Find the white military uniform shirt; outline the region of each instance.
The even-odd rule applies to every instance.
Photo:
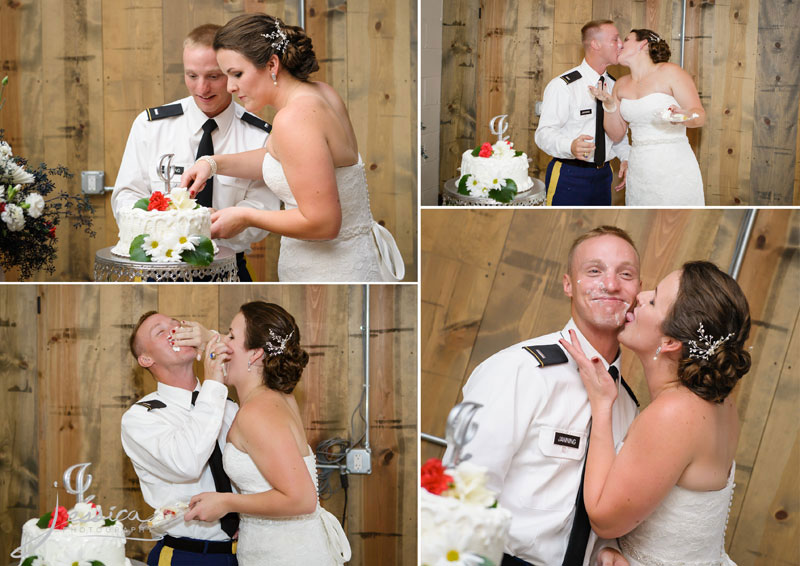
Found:
[[[463,388],[463,400],[483,404],[472,421],[478,424],[476,435],[464,448],[465,453],[471,454],[471,463],[488,468],[487,487],[498,494],[498,505],[509,510],[513,516],[505,552],[537,566],[560,566],[565,555],[574,517],[576,499],[584,466],[591,414],[589,401],[574,361],[561,346],[569,362],[542,367],[523,346],[557,344],[560,337],[569,340],[569,328],[574,330],[587,357],[600,356],[570,320],[562,331],[525,341],[494,354],[476,368]],[[636,403],[620,384],[619,395],[613,406],[613,436],[618,451],[630,424],[638,412]],[[586,565],[598,537],[592,531],[587,546]],[[619,369],[619,358],[612,363]]]
[[[584,59],[580,65],[553,79],[546,86],[543,97],[542,110],[535,136],[537,146],[552,157],[564,159],[576,159],[570,150],[573,140],[584,134],[595,138],[596,99],[590,93],[588,86],[597,86],[600,76]],[[622,161],[627,160],[630,148],[626,134],[616,145],[606,134],[606,153],[605,162],[617,157]],[[605,89],[610,92],[615,82],[608,74],[604,72]],[[576,71],[581,74],[580,78],[567,83],[563,78]],[[591,152],[588,160],[593,161],[595,152]]]
[[[146,111],[139,114],[133,122],[112,195],[112,207],[116,217],[120,210],[130,209],[136,201],[156,191],[164,192],[164,183],[158,176],[157,170],[162,154],[175,153],[172,164],[185,170],[195,163],[198,147],[203,134],[202,126],[209,119],[196,104],[192,96],[169,104],[180,104],[184,110],[182,115],[148,121]],[[211,133],[215,154],[227,154],[247,151],[264,147],[268,136],[267,132],[242,120],[245,109],[234,101],[214,119],[219,127]],[[217,210],[233,206],[241,206],[264,210],[278,210],[281,201],[266,186],[262,180],[250,180],[218,174],[214,178],[212,205]],[[248,228],[233,238],[215,240],[217,244],[230,248],[237,252],[250,251],[250,245],[265,238],[269,232],[256,228]],[[180,186],[181,174],[175,174],[171,180],[171,189]]]
[[[180,501],[188,502],[192,496],[204,492],[217,491],[208,462],[216,442],[224,450],[227,433],[238,409],[236,404],[227,399],[227,386],[207,379],[200,388],[194,408],[191,403],[192,391],[159,383],[157,391],[143,397],[139,402],[160,401],[167,407],[150,409],[140,404],[135,404],[124,413],[121,424],[121,434],[123,449],[130,459],[139,479],[144,501],[154,509]],[[188,523],[181,522],[167,531],[171,536],[220,541],[230,540],[217,521],[211,522],[192,521]]]

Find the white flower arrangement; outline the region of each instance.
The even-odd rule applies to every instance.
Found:
[[[494,506],[496,502],[496,497],[486,486],[486,481],[487,477],[485,469],[477,466],[467,461],[463,461],[454,469],[449,471],[453,479],[452,485],[441,495],[455,498],[463,502],[488,508]]]

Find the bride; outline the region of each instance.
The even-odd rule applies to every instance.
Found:
[[[224,468],[239,493],[206,492],[194,496],[184,520],[214,521],[232,511],[240,514],[237,556],[240,566],[293,566],[297,564],[332,566],[346,562],[350,557],[350,547],[341,526],[333,515],[318,505],[315,457],[307,442],[298,405],[292,393],[308,361],[308,355],[300,346],[299,330],[292,316],[278,305],[257,301],[243,305],[232,321],[227,336],[211,338],[205,348],[204,363],[206,375],[223,375],[225,383],[236,388],[241,405],[230,429],[223,454]],[[190,337],[209,337],[211,333],[195,323],[181,323],[187,330],[176,333],[176,344],[190,345],[199,341]]]
[[[599,360],[586,358],[575,336],[561,342],[575,360],[590,400],[592,420],[585,473],[584,502],[593,529],[601,538],[618,538],[621,551],[631,566],[734,565],[724,551],[724,536],[732,496],[739,425],[736,405],[729,394],[737,382],[750,368],[750,354],[743,348],[751,326],[748,303],[737,283],[710,262],[690,262],[664,278],[653,291],[641,292],[619,336],[619,342],[636,353],[642,364],[652,401],[631,424],[622,448],[616,455],[611,433],[611,406],[617,395],[617,387]],[[605,549],[597,562],[612,563],[616,551]]]
[[[345,105],[334,89],[325,83],[308,81],[309,74],[319,69],[310,39],[302,28],[286,25],[279,20],[263,13],[239,15],[217,31],[213,44],[220,67],[228,77],[227,90],[236,95],[248,111],[257,112],[267,105],[276,109],[272,130],[265,147],[242,153],[202,157],[182,175],[181,186],[188,186],[192,195],[200,191],[208,178],[218,173],[250,179],[263,178],[268,187],[285,203],[285,210],[270,211],[232,207],[216,211],[212,216],[212,237],[229,238],[249,227],[259,227],[282,235],[277,275],[281,281],[366,281],[399,280],[404,276],[403,262],[391,233],[372,219],[363,162],[360,157],[354,131]]]
[[[612,93],[590,86],[591,94],[603,101],[605,130],[611,139],[618,142],[626,135],[628,124],[631,128],[632,140],[626,190],[626,206],[703,206],[705,202],[701,172],[696,158],[686,136],[686,127],[701,127],[705,121],[705,112],[691,76],[679,66],[669,62],[670,52],[668,44],[654,32],[646,29],[634,29],[625,39],[618,61],[631,69],[631,73],[620,78],[615,84]]]

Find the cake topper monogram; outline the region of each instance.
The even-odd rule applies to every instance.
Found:
[[[76,503],[90,502],[96,496],[92,495],[84,498],[84,493],[88,490],[91,485],[93,477],[90,473],[86,478],[86,469],[92,464],[87,462],[71,466],[64,472],[63,479],[65,489],[68,493],[76,495]],[[73,489],[71,478],[75,470],[78,470],[77,474],[75,487]]]
[[[165,183],[163,195],[166,195],[170,193],[171,189],[170,181],[172,177],[176,172],[176,167],[171,164],[175,154],[163,154],[160,159],[157,168],[157,176]]]
[[[444,457],[442,463],[444,467],[448,469],[454,468],[462,461],[466,461],[472,456],[464,453],[464,446],[474,438],[478,428],[478,423],[472,422],[475,412],[483,405],[473,402],[462,402],[454,407],[450,412],[447,419],[446,430],[446,439],[448,447],[452,449]]]
[[[490,122],[490,130],[492,134],[497,135],[498,141],[502,141],[506,140],[510,137],[502,135],[508,130],[509,124],[504,121],[508,115],[499,115],[492,118]]]

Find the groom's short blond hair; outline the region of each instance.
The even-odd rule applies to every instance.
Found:
[[[589,239],[606,235],[616,236],[629,244],[634,250],[637,260],[640,260],[638,251],[634,242],[628,233],[623,229],[614,226],[606,225],[601,225],[577,237],[573,242],[568,253],[567,264],[567,273],[573,275],[573,260],[575,251],[580,244]]]
[[[594,20],[587,23],[581,28],[581,40],[583,45],[587,45],[590,41],[594,39],[602,26],[608,24],[614,25],[614,21],[606,19],[607,20]]]

